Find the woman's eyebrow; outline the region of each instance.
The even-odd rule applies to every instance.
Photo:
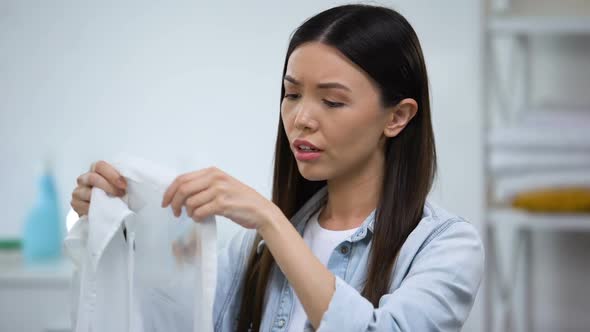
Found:
[[[330,88],[342,89],[351,92],[351,89],[344,85],[340,83],[334,82],[328,82],[324,83],[321,83],[316,86],[320,89],[332,89]],[[295,85],[302,85],[299,81],[292,77],[288,75],[284,75],[284,80],[289,82]]]

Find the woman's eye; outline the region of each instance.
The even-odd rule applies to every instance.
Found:
[[[294,100],[298,98],[299,96],[299,94],[285,94],[284,98],[287,99]]]
[[[325,99],[323,100],[325,104],[326,105],[331,108],[336,108],[344,106],[346,104],[339,102],[335,102],[328,100]]]

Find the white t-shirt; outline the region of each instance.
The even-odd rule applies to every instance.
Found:
[[[328,230],[321,227],[318,221],[318,217],[322,210],[322,208],[312,216],[305,227],[303,238],[316,257],[321,261],[324,266],[327,266],[330,257],[334,249],[341,243],[355,233],[358,228],[340,231]],[[307,317],[305,312],[296,294],[294,294],[294,306],[290,324],[289,325],[289,332],[299,332],[303,331]]]

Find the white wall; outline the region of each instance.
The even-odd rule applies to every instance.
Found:
[[[273,146],[277,124],[282,62],[290,33],[306,18],[340,1],[259,1],[246,5],[241,1],[177,1],[173,3],[100,1],[102,2],[0,0],[0,172],[2,186],[0,190],[0,236],[18,236],[27,210],[33,203],[35,192],[35,172],[44,155],[50,154],[54,160],[64,214],[77,175],[86,170],[91,161],[127,151],[187,170],[216,165],[269,197]],[[431,81],[433,114],[440,161],[439,177],[432,199],[479,225],[482,218],[481,129],[479,78],[479,1],[462,0],[438,1],[400,1],[379,2],[393,5],[413,23],[424,48]],[[476,310],[464,330],[479,331],[479,314]],[[224,226],[228,234],[233,228],[228,221]]]

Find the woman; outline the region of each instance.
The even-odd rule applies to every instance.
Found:
[[[281,112],[276,143],[272,201],[215,167],[182,175],[171,184],[163,198],[162,206],[171,207],[178,216],[183,206],[196,222],[212,215],[224,216],[244,227],[232,240],[220,258],[220,272],[214,310],[215,329],[219,331],[276,330],[298,331],[312,329],[329,331],[459,331],[471,309],[482,276],[483,250],[480,239],[471,224],[426,201],[435,174],[436,156],[431,121],[427,73],[419,41],[411,26],[399,13],[387,8],[364,5],[346,5],[327,10],[307,20],[293,34],[286,55],[281,96]],[[91,187],[96,186],[114,195],[125,193],[125,181],[107,162],[96,162],[89,173],[79,176],[71,205],[80,216],[88,213]]]

